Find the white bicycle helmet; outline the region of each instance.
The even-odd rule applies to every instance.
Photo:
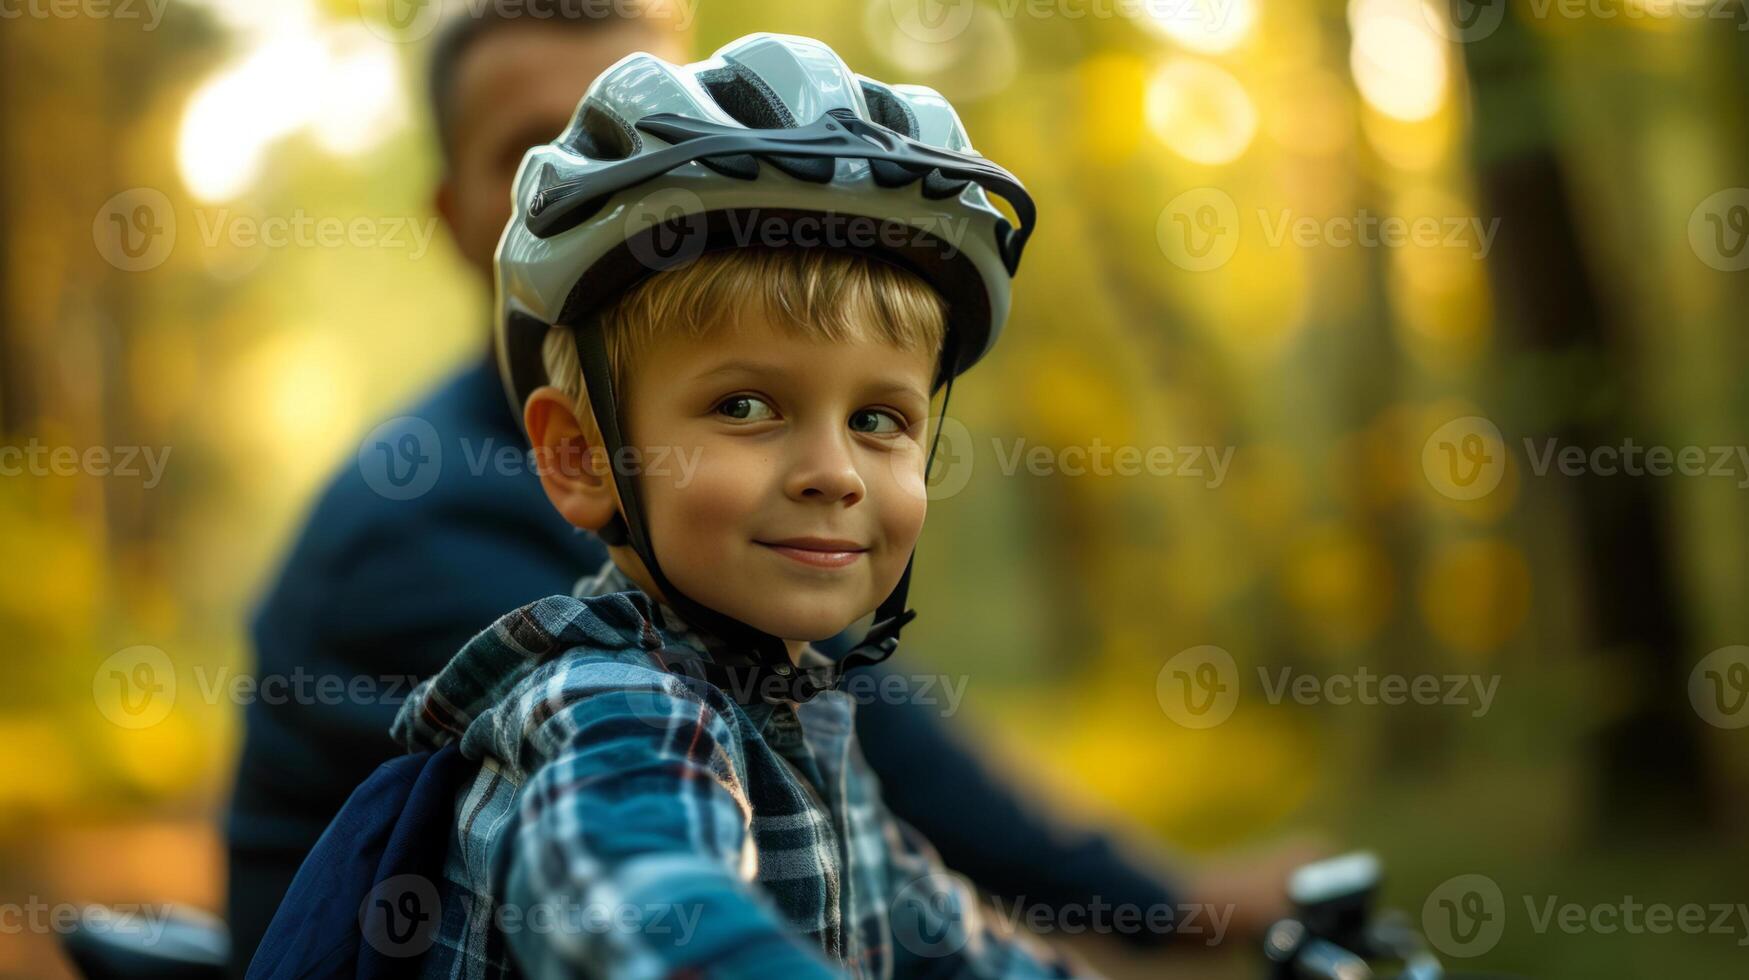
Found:
[[[941,95],[923,86],[890,86],[853,73],[829,47],[811,38],[761,33],[735,40],[705,61],[678,67],[647,53],[629,54],[592,83],[563,133],[553,142],[527,151],[514,182],[513,212],[495,255],[497,302],[495,341],[505,388],[518,418],[529,394],[548,382],[541,354],[546,334],[554,324],[571,327],[605,447],[615,459],[622,443],[618,407],[595,316],[636,283],[713,250],[750,245],[749,229],[806,218],[842,229],[834,247],[848,247],[906,268],[930,283],[947,301],[948,336],[938,388],[969,368],[992,347],[1008,314],[1011,282],[1035,219],[1034,205],[1014,175],[975,153],[955,110]],[[677,612],[726,642],[721,661],[759,676],[711,677],[744,691],[775,676],[791,682],[784,700],[801,700],[838,682],[839,673],[792,670],[782,641],[691,601],[671,587],[654,557],[633,477],[615,470],[625,512],[601,535],[611,544],[631,544]],[[876,625],[840,666],[878,661],[896,649],[898,629],[914,615],[904,608],[910,567],[876,615]],[[990,203],[986,191],[1006,199],[1018,219],[1018,228]]]

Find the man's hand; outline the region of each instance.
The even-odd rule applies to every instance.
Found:
[[[1315,837],[1298,836],[1280,840],[1249,852],[1221,857],[1204,863],[1185,878],[1187,902],[1211,907],[1217,916],[1231,916],[1224,943],[1249,943],[1260,938],[1270,925],[1289,914],[1291,909],[1286,892],[1288,877],[1298,867],[1330,855],[1331,849]]]

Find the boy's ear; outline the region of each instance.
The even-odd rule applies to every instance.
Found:
[[[571,399],[555,386],[542,386],[531,393],[524,407],[524,421],[534,449],[538,475],[547,496],[557,511],[572,525],[591,531],[600,531],[618,511],[618,496],[599,433],[592,417],[579,418]]]

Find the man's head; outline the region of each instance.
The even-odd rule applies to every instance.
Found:
[[[516,4],[486,4],[478,16],[465,11],[444,24],[434,40],[428,68],[428,98],[443,161],[443,176],[436,192],[436,205],[464,258],[488,281],[491,275],[493,251],[511,212],[511,182],[526,148],[549,141],[561,132],[589,84],[616,61],[635,50],[682,61],[691,41],[678,5],[671,0],[587,2],[580,0],[526,0]]]
[[[601,319],[626,444],[636,449],[637,484],[657,558],[672,585],[698,603],[791,643],[826,639],[873,611],[895,586],[910,556],[924,519],[927,420],[945,332],[945,304],[931,286],[895,266],[845,251],[749,248],[713,252],[629,290]],[[619,510],[618,496],[588,403],[571,334],[557,327],[547,336],[546,365],[553,385],[535,391],[525,407],[525,425],[542,460],[542,483],[554,505],[574,526],[600,531]],[[613,559],[642,589],[660,597],[632,548],[616,546]]]

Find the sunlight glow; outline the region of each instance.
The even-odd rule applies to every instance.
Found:
[[[1146,97],[1146,117],[1155,134],[1175,152],[1194,162],[1210,165],[1226,164],[1241,155],[1251,143],[1259,123],[1255,106],[1240,82],[1224,69],[1214,63],[1182,57],[1164,63],[1151,80]]]
[[[337,155],[354,155],[372,149],[406,117],[394,54],[358,24],[332,25],[295,17],[280,17],[285,32],[274,34],[239,26],[239,33],[250,39],[241,57],[203,83],[188,100],[177,139],[178,168],[191,195],[207,203],[231,200],[249,188],[259,176],[263,159],[273,143],[306,128],[324,149]]]
[[[1148,0],[1139,19],[1147,27],[1168,37],[1184,48],[1203,53],[1222,53],[1232,50],[1248,37],[1255,23],[1256,9],[1252,0]]]
[[[1447,43],[1432,31],[1415,0],[1354,0],[1348,9],[1352,35],[1350,65],[1358,90],[1369,105],[1383,114],[1405,121],[1418,121],[1434,115],[1444,103],[1447,90]]]

